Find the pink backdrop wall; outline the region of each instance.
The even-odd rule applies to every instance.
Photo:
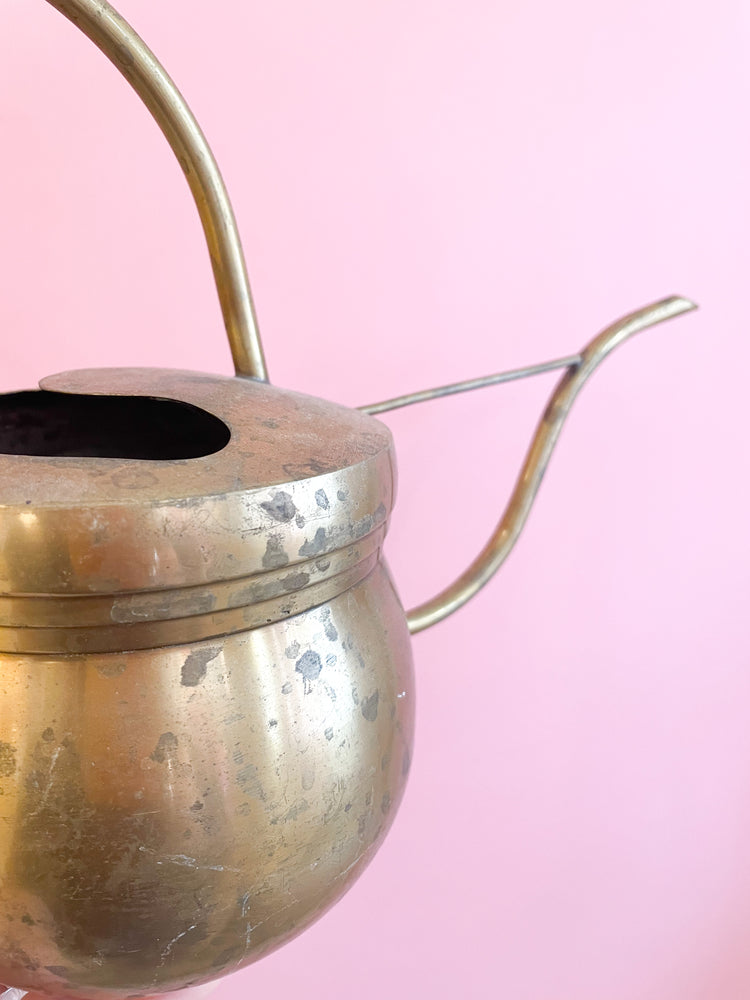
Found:
[[[505,997],[521,1000],[742,1000],[750,994],[750,682],[747,627],[749,552],[747,260],[750,68],[750,14],[738,1],[632,0],[627,4],[421,0],[224,2],[121,0],[121,7],[178,80],[212,142],[237,206],[273,380],[352,405],[571,352],[622,312],[674,291],[696,298],[702,311],[645,334],[607,363],[577,404],[524,538],[500,577],[458,616],[414,640],[419,678],[418,742],[408,796],[385,847],[347,899],[293,945],[219,985],[216,1000],[249,995],[310,998]],[[135,364],[231,371],[199,225],[178,167],[153,124],[112,67],[43,0],[4,0],[0,14],[0,104],[3,237],[0,246],[1,390],[32,386],[43,374],[77,366]],[[401,488],[387,551],[406,604],[415,603],[448,581],[474,553],[495,521],[553,377],[407,410],[390,418],[400,450]]]

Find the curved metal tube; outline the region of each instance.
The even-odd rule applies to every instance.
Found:
[[[203,225],[236,374],[267,381],[267,373],[241,244],[231,204],[218,167],[202,131],[175,85],[149,48],[124,19],[105,0],[46,0],[80,29],[112,62],[142,99],[166,137],[187,178]]]
[[[431,599],[408,612],[407,620],[410,633],[416,633],[440,621],[460,608],[486,584],[507,558],[524,526],[565,420],[576,397],[587,380],[599,365],[616,347],[643,329],[697,308],[691,301],[680,297],[670,297],[627,315],[602,331],[581,353],[580,360],[569,368],[554,390],[533,438],[509,502],[498,525],[488,543],[468,568],[448,587]]]

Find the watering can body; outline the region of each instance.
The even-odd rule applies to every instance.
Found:
[[[414,696],[410,642],[405,616],[380,554],[395,487],[391,436],[381,423],[365,415],[248,380],[149,370],[72,373],[45,380],[43,393],[7,397],[2,417],[9,436],[28,454],[0,456],[9,483],[0,517],[0,572],[5,596],[0,599],[2,686],[0,705],[0,980],[56,996],[113,997],[162,992],[233,971],[289,939],[330,906],[359,874],[385,835],[403,793],[412,749]],[[169,440],[169,426],[144,437],[137,425],[156,397],[166,397],[164,422],[193,421],[189,448],[222,446],[217,452],[188,458],[93,456],[103,400],[129,409],[135,451],[185,452],[184,440]]]

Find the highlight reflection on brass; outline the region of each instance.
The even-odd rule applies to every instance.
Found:
[[[139,652],[96,654],[78,658],[0,656],[3,680],[0,721],[6,742],[0,743],[0,862],[3,866],[0,893],[0,980],[44,991],[54,996],[105,997],[161,992],[228,972],[258,958],[300,931],[344,893],[382,841],[401,797],[410,761],[414,708],[411,657],[403,614],[382,565],[361,583],[325,605],[279,623],[213,641]]]

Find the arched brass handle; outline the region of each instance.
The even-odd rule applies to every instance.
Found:
[[[516,371],[451,385],[360,408],[367,413],[375,414],[424,400],[514,379],[561,367],[568,368],[553,392],[533,438],[509,502],[493,534],[484,548],[465,571],[449,586],[434,597],[408,612],[407,619],[410,632],[416,633],[438,622],[457,610],[485,585],[507,558],[524,526],[565,420],[576,397],[585,383],[599,365],[617,346],[644,329],[696,308],[695,303],[680,297],[669,297],[629,314],[605,329],[578,355]]]
[[[145,103],[173,150],[187,178],[203,225],[235,369],[237,375],[267,380],[266,367],[241,244],[231,204],[218,167],[202,131],[177,88],[149,48],[114,8],[103,0],[46,0],[80,29],[113,63]]]

